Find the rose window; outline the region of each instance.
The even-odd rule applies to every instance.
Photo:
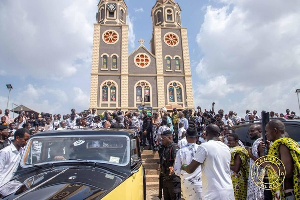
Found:
[[[165,43],[170,46],[174,46],[178,45],[179,41],[179,37],[174,33],[167,33],[164,38]]]
[[[103,37],[103,41],[108,44],[115,44],[118,40],[119,36],[118,38],[118,33],[112,30],[110,30],[105,32],[104,31]]]
[[[134,60],[136,65],[137,66],[143,68],[147,67],[149,66],[151,61],[149,56],[143,53],[139,53],[141,54],[136,55]]]

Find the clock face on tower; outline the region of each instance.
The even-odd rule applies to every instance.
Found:
[[[166,33],[164,37],[164,42],[169,46],[177,46],[179,42],[179,38],[175,33],[169,32],[170,33]]]
[[[116,9],[116,4],[114,3],[111,3],[107,4],[107,9],[110,11],[115,11]]]

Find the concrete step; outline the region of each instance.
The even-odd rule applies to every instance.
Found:
[[[143,155],[156,155],[157,154],[158,156],[158,151],[146,150],[144,150],[140,153]]]
[[[147,190],[150,189],[157,189],[158,191],[159,187],[159,183],[157,182],[147,182],[146,185]]]
[[[142,160],[151,159],[159,159],[159,155],[143,155],[141,156]]]
[[[143,163],[149,163],[158,164],[159,163],[159,159],[151,158],[146,159],[142,160],[145,162]]]
[[[159,181],[159,175],[146,175],[146,180],[147,184],[149,182],[155,182],[155,183]]]
[[[144,150],[143,152],[142,150],[142,160],[144,161],[143,166],[145,167],[146,179],[146,187],[148,191],[148,189],[157,190],[158,192],[159,186],[159,173],[161,173],[157,170],[159,165],[159,155],[157,151],[148,150]]]
[[[143,165],[147,171],[149,169],[153,169],[157,170],[158,168],[158,164],[150,163],[145,163],[147,162],[143,163]]]
[[[159,175],[160,171],[157,170],[157,168],[155,169],[146,169],[145,172],[146,176],[149,175]]]

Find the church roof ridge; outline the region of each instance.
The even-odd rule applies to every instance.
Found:
[[[130,53],[128,57],[132,56],[132,55],[138,51],[138,50],[142,48],[146,51],[152,56],[155,58],[157,57],[149,51],[142,43],[138,48],[137,48],[131,53]]]

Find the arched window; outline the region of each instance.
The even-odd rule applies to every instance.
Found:
[[[177,21],[178,25],[181,25],[181,19],[179,11],[177,14]]]
[[[169,87],[169,101],[171,102],[175,102],[175,96],[174,91],[174,87]]]
[[[161,10],[158,10],[156,13],[156,21],[157,19],[156,24],[158,24],[162,23],[162,14]]]
[[[117,69],[117,56],[115,55],[113,56],[112,57],[112,69]]]
[[[105,11],[103,7],[100,9],[100,19],[102,22],[105,18]]]
[[[102,67],[103,69],[107,69],[107,55],[103,55],[102,60],[103,60],[102,63]]]
[[[120,20],[124,22],[125,22],[124,17],[125,13],[123,9],[121,7],[120,12]]]
[[[116,87],[115,86],[111,86],[110,89],[110,101],[112,102],[116,102]]]
[[[113,105],[116,106],[117,100],[117,86],[115,82],[113,81],[106,81],[102,83],[101,88],[101,107],[104,104],[106,104],[108,107]]]
[[[168,91],[169,103],[174,103],[183,104],[183,89],[182,85],[178,82],[172,82],[168,84]]]
[[[148,82],[144,81],[139,81],[135,86],[135,94],[136,98],[135,100],[136,106],[143,105],[152,105],[152,101],[151,96],[152,93],[150,84]]]
[[[171,70],[172,69],[171,66],[171,57],[167,57],[166,59],[167,65],[167,70]]]
[[[182,95],[182,89],[179,85],[176,89],[176,92],[177,102],[183,102]]]
[[[149,86],[145,86],[144,89],[144,102],[150,102],[150,87]]]
[[[166,18],[168,22],[173,22],[173,10],[171,9],[167,9],[166,12]]]
[[[137,86],[136,89],[136,102],[142,102],[143,101],[142,88],[141,86]]]
[[[180,70],[180,60],[177,56],[175,59],[175,70]]]
[[[106,102],[107,100],[108,102],[108,87],[109,86],[106,85],[102,86],[102,101]]]

